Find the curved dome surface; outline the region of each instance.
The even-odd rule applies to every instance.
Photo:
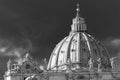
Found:
[[[77,64],[81,63],[83,67],[88,67],[88,63],[91,57],[94,61],[95,62],[97,62],[100,57],[103,61],[103,64],[109,64],[109,55],[107,51],[103,45],[98,41],[93,38],[92,36],[85,32],[77,32],[75,33],[71,32],[69,36],[66,37],[61,41],[57,44],[51,55],[48,66],[48,69],[55,70],[66,70],[69,66],[70,63],[74,64],[77,66],[73,66],[73,68],[77,68],[78,66],[78,68],[81,66],[77,65],[75,64]]]
[[[50,70],[68,70],[66,69],[70,68],[74,70],[77,69],[81,67],[87,68],[89,67],[89,63],[90,59],[92,59],[94,64],[95,65],[97,65],[99,59],[101,59],[101,64],[109,65],[110,64],[109,59],[109,54],[106,49],[102,44],[103,43],[99,43],[101,42],[96,40],[96,39],[86,32],[86,27],[85,22],[83,17],[82,19],[79,15],[79,8],[77,8],[77,13],[76,18],[73,19],[73,24],[71,25],[72,29],[70,33],[70,34],[57,44],[50,57],[47,69]],[[98,66],[93,66],[97,68]]]

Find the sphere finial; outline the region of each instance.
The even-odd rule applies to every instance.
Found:
[[[77,2],[77,7],[76,12],[77,10],[77,15],[79,15],[80,10],[79,6],[81,5],[78,3]]]

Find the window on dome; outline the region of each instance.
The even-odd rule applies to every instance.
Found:
[[[65,51],[61,51],[61,53],[65,53]]]
[[[73,52],[77,50],[73,49],[71,51]]]
[[[84,53],[86,50],[84,47],[83,49]]]
[[[95,46],[95,43],[93,41],[89,41],[91,42],[91,46]]]
[[[77,40],[75,39],[73,39],[73,42],[77,42]]]
[[[54,52],[53,55],[56,55]]]
[[[97,54],[97,50],[96,49],[92,50]]]

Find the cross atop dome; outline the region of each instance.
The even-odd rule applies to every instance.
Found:
[[[80,4],[79,3],[75,6],[77,6],[76,12],[77,10],[77,14],[79,17],[80,7],[79,9]]]
[[[75,18],[74,17],[71,27],[71,31],[73,32],[77,32],[86,31],[86,26],[84,18],[80,17],[80,10],[79,6],[81,5],[77,4],[77,10],[76,8],[77,14]]]

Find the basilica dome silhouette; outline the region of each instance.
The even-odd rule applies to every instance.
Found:
[[[91,60],[91,63],[93,63],[93,67],[96,68],[99,66],[96,64],[100,63],[104,66],[106,66],[106,68],[110,67],[109,53],[108,52],[102,43],[94,38],[92,35],[88,34],[86,30],[87,30],[87,29],[84,18],[81,17],[79,13],[80,11],[79,7],[75,10],[77,11],[77,15],[76,16],[73,20],[73,22],[71,26],[71,30],[68,36],[66,37],[57,44],[52,53],[50,57],[50,58],[47,69],[50,70],[59,70],[57,71],[64,70],[69,70],[67,69],[75,70],[81,68],[83,68],[87,70],[89,66]]]

